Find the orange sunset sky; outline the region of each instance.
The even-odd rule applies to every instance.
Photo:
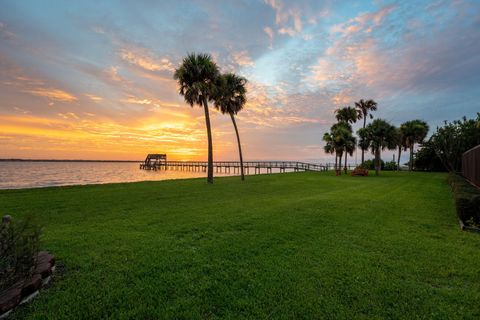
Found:
[[[170,159],[194,160],[206,158],[206,134],[203,109],[185,104],[172,77],[174,70],[189,51],[210,53],[223,71],[234,71],[248,79],[248,103],[237,119],[247,161],[273,159],[323,161],[332,158],[324,154],[322,136],[334,122],[334,109],[349,105],[362,98],[376,99],[380,107],[376,115],[397,125],[413,118],[425,119],[433,129],[444,121],[475,115],[480,89],[480,9],[477,1],[377,1],[347,2],[315,1],[141,1],[0,1],[0,158],[61,159],[109,159],[142,160],[148,152],[167,153]],[[233,160],[237,158],[237,149],[231,120],[212,109],[215,160]]]

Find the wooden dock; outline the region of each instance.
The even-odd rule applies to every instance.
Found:
[[[328,171],[328,165],[315,164],[309,163],[290,161],[244,161],[243,165],[246,173],[249,174],[250,169],[254,170],[254,174],[261,173],[262,168],[267,173],[272,173],[274,169],[279,169],[280,173],[291,171],[295,172],[300,171]],[[208,164],[206,161],[167,161],[166,159],[162,161],[148,161],[148,156],[147,159],[144,163],[140,164],[140,169],[149,170],[174,170],[191,171],[206,172]],[[240,162],[236,161],[214,161],[213,165],[216,172],[225,173],[238,173],[240,172]]]

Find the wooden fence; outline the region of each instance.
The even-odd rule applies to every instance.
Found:
[[[480,188],[480,145],[479,145],[463,153],[462,158],[462,175],[473,184]]]

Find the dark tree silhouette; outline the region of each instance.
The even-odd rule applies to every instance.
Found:
[[[188,55],[183,60],[181,66],[175,70],[174,79],[178,81],[180,95],[184,97],[185,101],[192,106],[197,105],[204,108],[208,142],[208,166],[207,179],[208,183],[213,183],[213,154],[212,137],[209,113],[208,102],[212,100],[217,79],[219,75],[219,70],[217,66],[212,60],[210,55],[206,54],[197,54],[193,53]]]
[[[246,102],[246,86],[247,80],[244,78],[231,73],[222,74],[218,79],[214,100],[215,102],[215,107],[223,113],[221,114],[229,114],[230,116],[235,130],[238,146],[240,162],[241,178],[243,180],[245,179],[244,175],[243,158],[239,133],[235,119],[235,115],[242,110]]]

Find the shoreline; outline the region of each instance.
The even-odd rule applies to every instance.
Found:
[[[144,161],[140,160],[88,160],[74,159],[70,160],[66,159],[0,159],[0,162],[88,162],[93,162],[114,163],[141,163]]]
[[[130,184],[150,182],[158,182],[180,180],[187,180],[206,179],[206,174],[205,176],[187,177],[175,178],[171,178],[155,180],[142,180],[134,181],[112,182],[86,183],[82,184],[68,184],[45,186],[28,187],[0,188],[0,193],[7,191],[25,191],[41,189],[57,188],[78,187],[101,186],[111,185],[126,184]],[[236,173],[231,175],[214,176],[214,179],[234,177],[240,177]],[[247,175],[252,177],[255,176],[273,175],[277,175],[281,173],[274,172],[276,173],[268,173],[257,174]],[[287,172],[281,174],[299,173],[303,173],[301,172]]]

